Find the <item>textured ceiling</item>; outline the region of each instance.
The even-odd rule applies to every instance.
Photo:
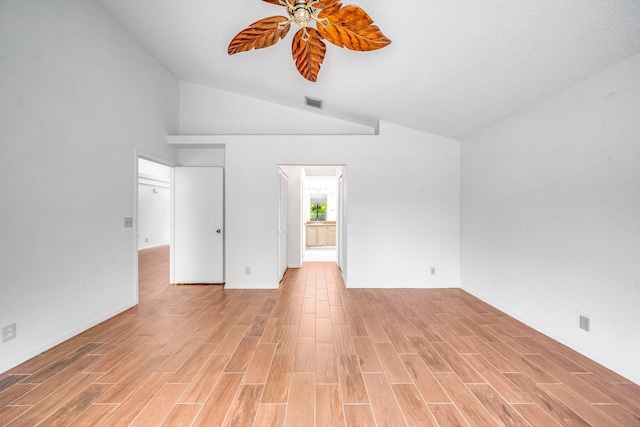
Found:
[[[97,0],[175,74],[179,79],[291,107],[308,110],[304,103],[304,95],[325,100],[321,114],[372,126],[381,120],[453,138],[464,138],[538,101],[640,52],[640,0],[407,0],[399,1],[349,0],[344,4],[355,4],[366,10],[393,44],[374,52],[353,52],[327,43],[326,55],[317,83],[308,82],[298,74],[291,56],[291,44],[295,28],[275,46],[228,56],[227,45],[238,32],[261,18],[285,14],[285,8],[258,0]]]

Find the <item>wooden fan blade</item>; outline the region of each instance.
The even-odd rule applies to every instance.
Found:
[[[280,23],[288,22],[287,18],[280,16],[273,16],[258,21],[252,24],[247,28],[243,30],[234,37],[230,43],[228,49],[228,54],[232,55],[236,53],[256,49],[265,48],[273,45],[286,36],[290,28],[289,22],[283,29],[278,28]]]
[[[278,5],[282,5],[279,0],[263,0],[263,1],[273,4]]]
[[[326,40],[340,47],[345,47],[352,50],[361,51],[368,51],[382,48],[390,44],[391,40],[386,37],[381,31],[378,26],[373,25],[373,20],[364,10],[357,6],[349,5],[342,7],[342,4],[339,3],[321,11],[318,16],[319,19],[327,18],[330,24],[326,27],[320,24],[317,25],[318,31]]]
[[[300,29],[294,37],[292,48],[292,54],[299,72],[303,77],[312,82],[316,82],[320,68],[325,56],[326,50],[326,46],[317,30],[313,28],[306,28],[310,37],[307,41],[303,40],[304,29]]]
[[[320,0],[316,3],[312,4],[312,7],[316,9],[325,9],[334,5],[340,1],[338,0]],[[269,0],[264,0],[267,1]]]

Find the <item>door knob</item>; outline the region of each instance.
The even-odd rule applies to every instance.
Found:
[[[216,233],[220,234],[221,233],[221,229],[217,229],[216,232]]]

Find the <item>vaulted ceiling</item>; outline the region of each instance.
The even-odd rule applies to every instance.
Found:
[[[130,32],[136,37],[180,79],[306,111],[304,95],[324,100],[324,109],[317,113],[372,126],[381,120],[449,137],[463,138],[640,52],[640,1],[634,0],[346,0],[344,4],[355,4],[365,9],[392,43],[386,48],[370,52],[355,52],[327,43],[326,56],[316,83],[309,82],[298,74],[291,55],[291,45],[296,28],[274,46],[228,56],[228,43],[240,30],[265,17],[287,14],[285,8],[259,0],[97,0]]]

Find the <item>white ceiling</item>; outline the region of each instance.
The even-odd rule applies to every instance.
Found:
[[[399,1],[349,0],[344,4],[355,4],[365,9],[393,44],[372,52],[353,52],[327,43],[326,55],[317,83],[308,82],[298,74],[291,56],[291,42],[297,28],[292,28],[286,38],[274,46],[228,56],[227,47],[232,38],[251,23],[268,16],[285,15],[285,8],[258,0],[98,0],[110,12],[180,79],[295,108],[310,110],[304,104],[304,95],[325,100],[321,114],[372,126],[380,120],[454,138],[464,138],[538,101],[640,52],[640,0],[407,0]]]

